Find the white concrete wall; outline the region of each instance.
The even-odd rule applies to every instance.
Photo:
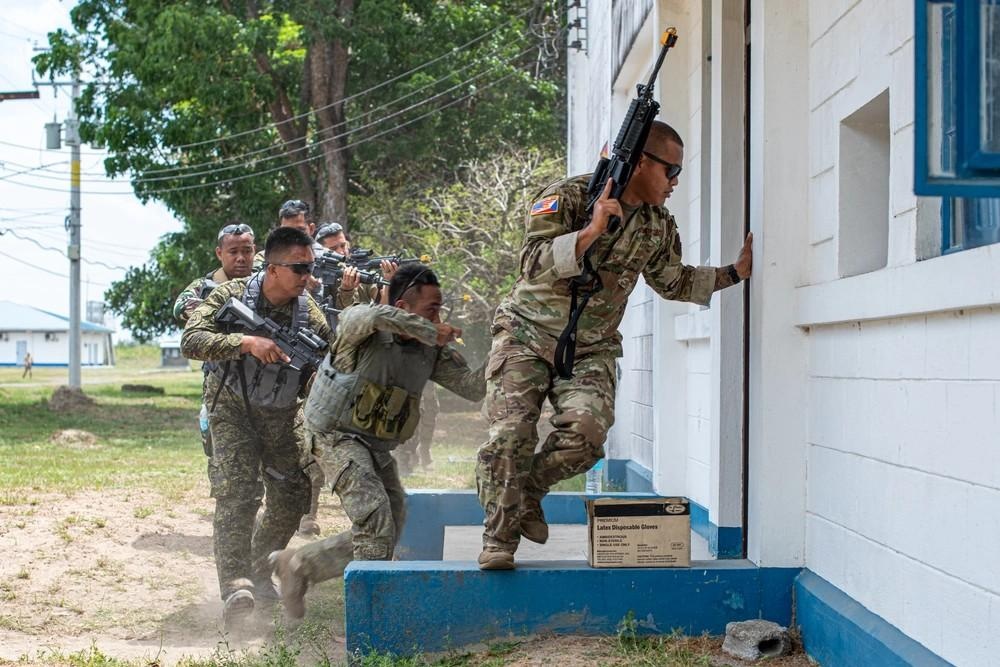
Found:
[[[0,365],[22,365],[23,355],[19,356],[17,342],[22,341],[27,342],[27,351],[31,353],[35,364],[44,365],[68,365],[68,332],[54,332],[55,340],[46,340],[46,332],[24,332],[8,331],[0,339]],[[81,339],[83,345],[96,345],[97,356],[96,362],[92,364],[86,347],[82,349],[81,361],[82,365],[107,365],[110,359],[109,340],[108,334],[88,332],[82,332]]]
[[[994,665],[1000,646],[1000,534],[996,529],[1000,506],[1000,363],[996,345],[1000,332],[1000,250],[995,246],[919,261],[939,253],[939,199],[918,200],[913,194],[913,3],[884,0],[854,2],[814,2],[809,5],[809,85],[810,127],[808,269],[795,293],[797,324],[808,334],[807,413],[806,565],[888,622],[949,661],[962,665]],[[838,219],[838,204],[853,193],[838,191],[852,165],[840,152],[843,121],[886,90],[889,97],[889,162],[887,239],[887,267],[847,279],[839,268],[849,263],[851,221]]]

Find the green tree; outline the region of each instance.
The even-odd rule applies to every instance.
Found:
[[[493,155],[462,161],[455,166],[449,179],[429,185],[401,177],[374,185],[369,195],[356,197],[353,204],[359,216],[365,216],[364,232],[357,241],[391,252],[405,252],[410,255],[430,254],[432,267],[442,281],[446,317],[464,327],[466,341],[475,353],[484,355],[489,345],[489,325],[496,307],[516,279],[526,211],[543,187],[564,175],[565,163],[561,155],[553,157],[544,149],[507,146]]]
[[[144,267],[137,267],[108,291],[107,300],[138,339],[150,338],[172,327],[167,303],[196,273],[211,268],[215,231],[225,222],[240,218],[261,232],[273,222],[279,201],[293,196],[313,202],[319,220],[334,219],[358,226],[347,205],[351,196],[367,196],[395,173],[405,173],[427,185],[452,176],[456,162],[484,157],[506,143],[561,151],[562,19],[555,0],[82,0],[72,11],[73,30],[50,34],[50,51],[35,58],[38,71],[55,77],[79,69],[88,81],[79,106],[83,140],[108,147],[107,174],[128,177],[140,199],[160,199],[184,224],[183,232],[163,238]]]

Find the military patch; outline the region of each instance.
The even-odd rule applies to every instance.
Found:
[[[534,216],[559,212],[559,198],[558,194],[553,196],[547,197],[532,204],[530,211],[530,215]]]

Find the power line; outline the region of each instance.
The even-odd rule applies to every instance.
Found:
[[[0,175],[0,180],[6,180],[12,177],[33,172],[68,163],[65,161],[55,162],[30,168],[24,168],[20,171],[8,174]],[[9,163],[13,165],[17,163]],[[40,174],[39,177],[43,177]],[[2,164],[1,160],[0,164]]]
[[[30,237],[19,235],[17,231],[11,228],[1,228],[0,235],[8,233],[14,237],[21,240],[30,242],[43,250],[56,252],[65,257],[66,253],[61,249],[51,246],[45,245]],[[116,265],[111,265],[101,261],[95,260],[91,260],[81,257],[81,261],[93,265],[101,266],[110,270],[125,271],[129,268]]]
[[[235,133],[214,139],[180,145],[172,148],[178,150],[222,142],[230,139],[268,130],[330,108],[365,95],[428,67],[444,59],[460,52],[535,10],[536,6],[532,7],[519,14],[512,17],[506,22],[474,38],[461,46],[455,47],[435,58],[373,86],[325,105],[291,117],[256,128]]]
[[[57,272],[27,261],[5,252],[0,251],[0,255],[30,268],[32,268],[60,278],[69,279],[68,275]],[[89,280],[82,280],[87,284],[106,288],[110,286],[106,283]]]
[[[38,146],[34,147],[5,141],[0,141],[0,145],[9,147],[37,152],[41,152],[49,150],[42,146]],[[89,156],[97,156],[106,157],[106,153],[93,151],[82,151],[80,155]]]
[[[260,163],[289,158],[293,155],[351,135],[387,121],[399,115],[437,99],[449,92],[474,82],[500,66],[509,64],[535,49],[538,45],[533,45],[506,59],[492,64],[490,68],[458,83],[445,90],[402,109],[363,125],[329,137],[259,159]],[[204,166],[224,164],[231,161],[244,160],[263,153],[282,149],[283,145],[273,145],[259,149],[213,161],[175,167],[147,170],[142,173],[151,174],[170,172],[179,172],[168,176],[140,177],[131,180],[131,184],[167,181],[211,175],[242,168],[245,164],[234,164],[226,166],[219,166],[199,172],[187,173],[184,171]],[[321,136],[371,113],[391,106],[451,78],[455,74],[471,68],[478,62],[472,62],[430,83],[356,116],[319,131],[316,136]],[[58,176],[35,175],[42,180],[65,180],[65,174]],[[108,183],[107,176],[99,179],[82,179],[83,183]],[[28,167],[14,162],[8,164],[20,167]],[[100,175],[95,173],[85,175]]]
[[[340,152],[375,139],[408,126],[431,115],[472,97],[502,82],[514,75],[514,71],[483,86],[472,92],[448,102],[425,113],[364,138],[334,149],[332,152]],[[276,172],[324,158],[323,153],[315,156],[269,169],[210,182],[143,192],[146,195],[156,195],[233,183]],[[61,188],[52,188],[13,180],[9,183],[36,190],[62,192]],[[113,191],[107,192],[89,191],[83,194],[116,196],[135,195],[133,191]],[[390,115],[389,117],[397,116],[426,102],[426,100]],[[457,85],[429,99],[437,98],[454,89]],[[374,121],[365,127],[369,127],[378,123]],[[329,142],[330,138],[318,143]]]

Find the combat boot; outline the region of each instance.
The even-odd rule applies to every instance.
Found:
[[[279,601],[280,597],[269,572],[265,575],[258,576],[253,579],[254,591],[254,598],[258,601],[267,601],[274,602]]]
[[[254,596],[251,591],[244,589],[240,589],[228,595],[225,600],[223,611],[223,619],[224,627],[227,632],[231,632],[238,631],[253,612],[254,606]]]
[[[526,496],[522,498],[522,507],[519,515],[520,529],[521,536],[533,542],[540,544],[545,544],[549,536],[549,528],[545,520],[543,511],[539,501],[533,498]]]
[[[316,536],[320,535],[321,530],[314,515],[307,514],[302,516],[298,529],[298,534],[305,536]]]
[[[284,550],[272,552],[268,558],[279,581],[281,598],[287,614],[292,618],[299,619],[303,617],[305,612],[304,596],[308,587],[308,580],[299,572],[300,560],[295,558],[296,552],[293,548]]]
[[[514,557],[514,553],[493,547],[485,547],[478,558],[478,565],[481,570],[511,570],[515,568]]]

